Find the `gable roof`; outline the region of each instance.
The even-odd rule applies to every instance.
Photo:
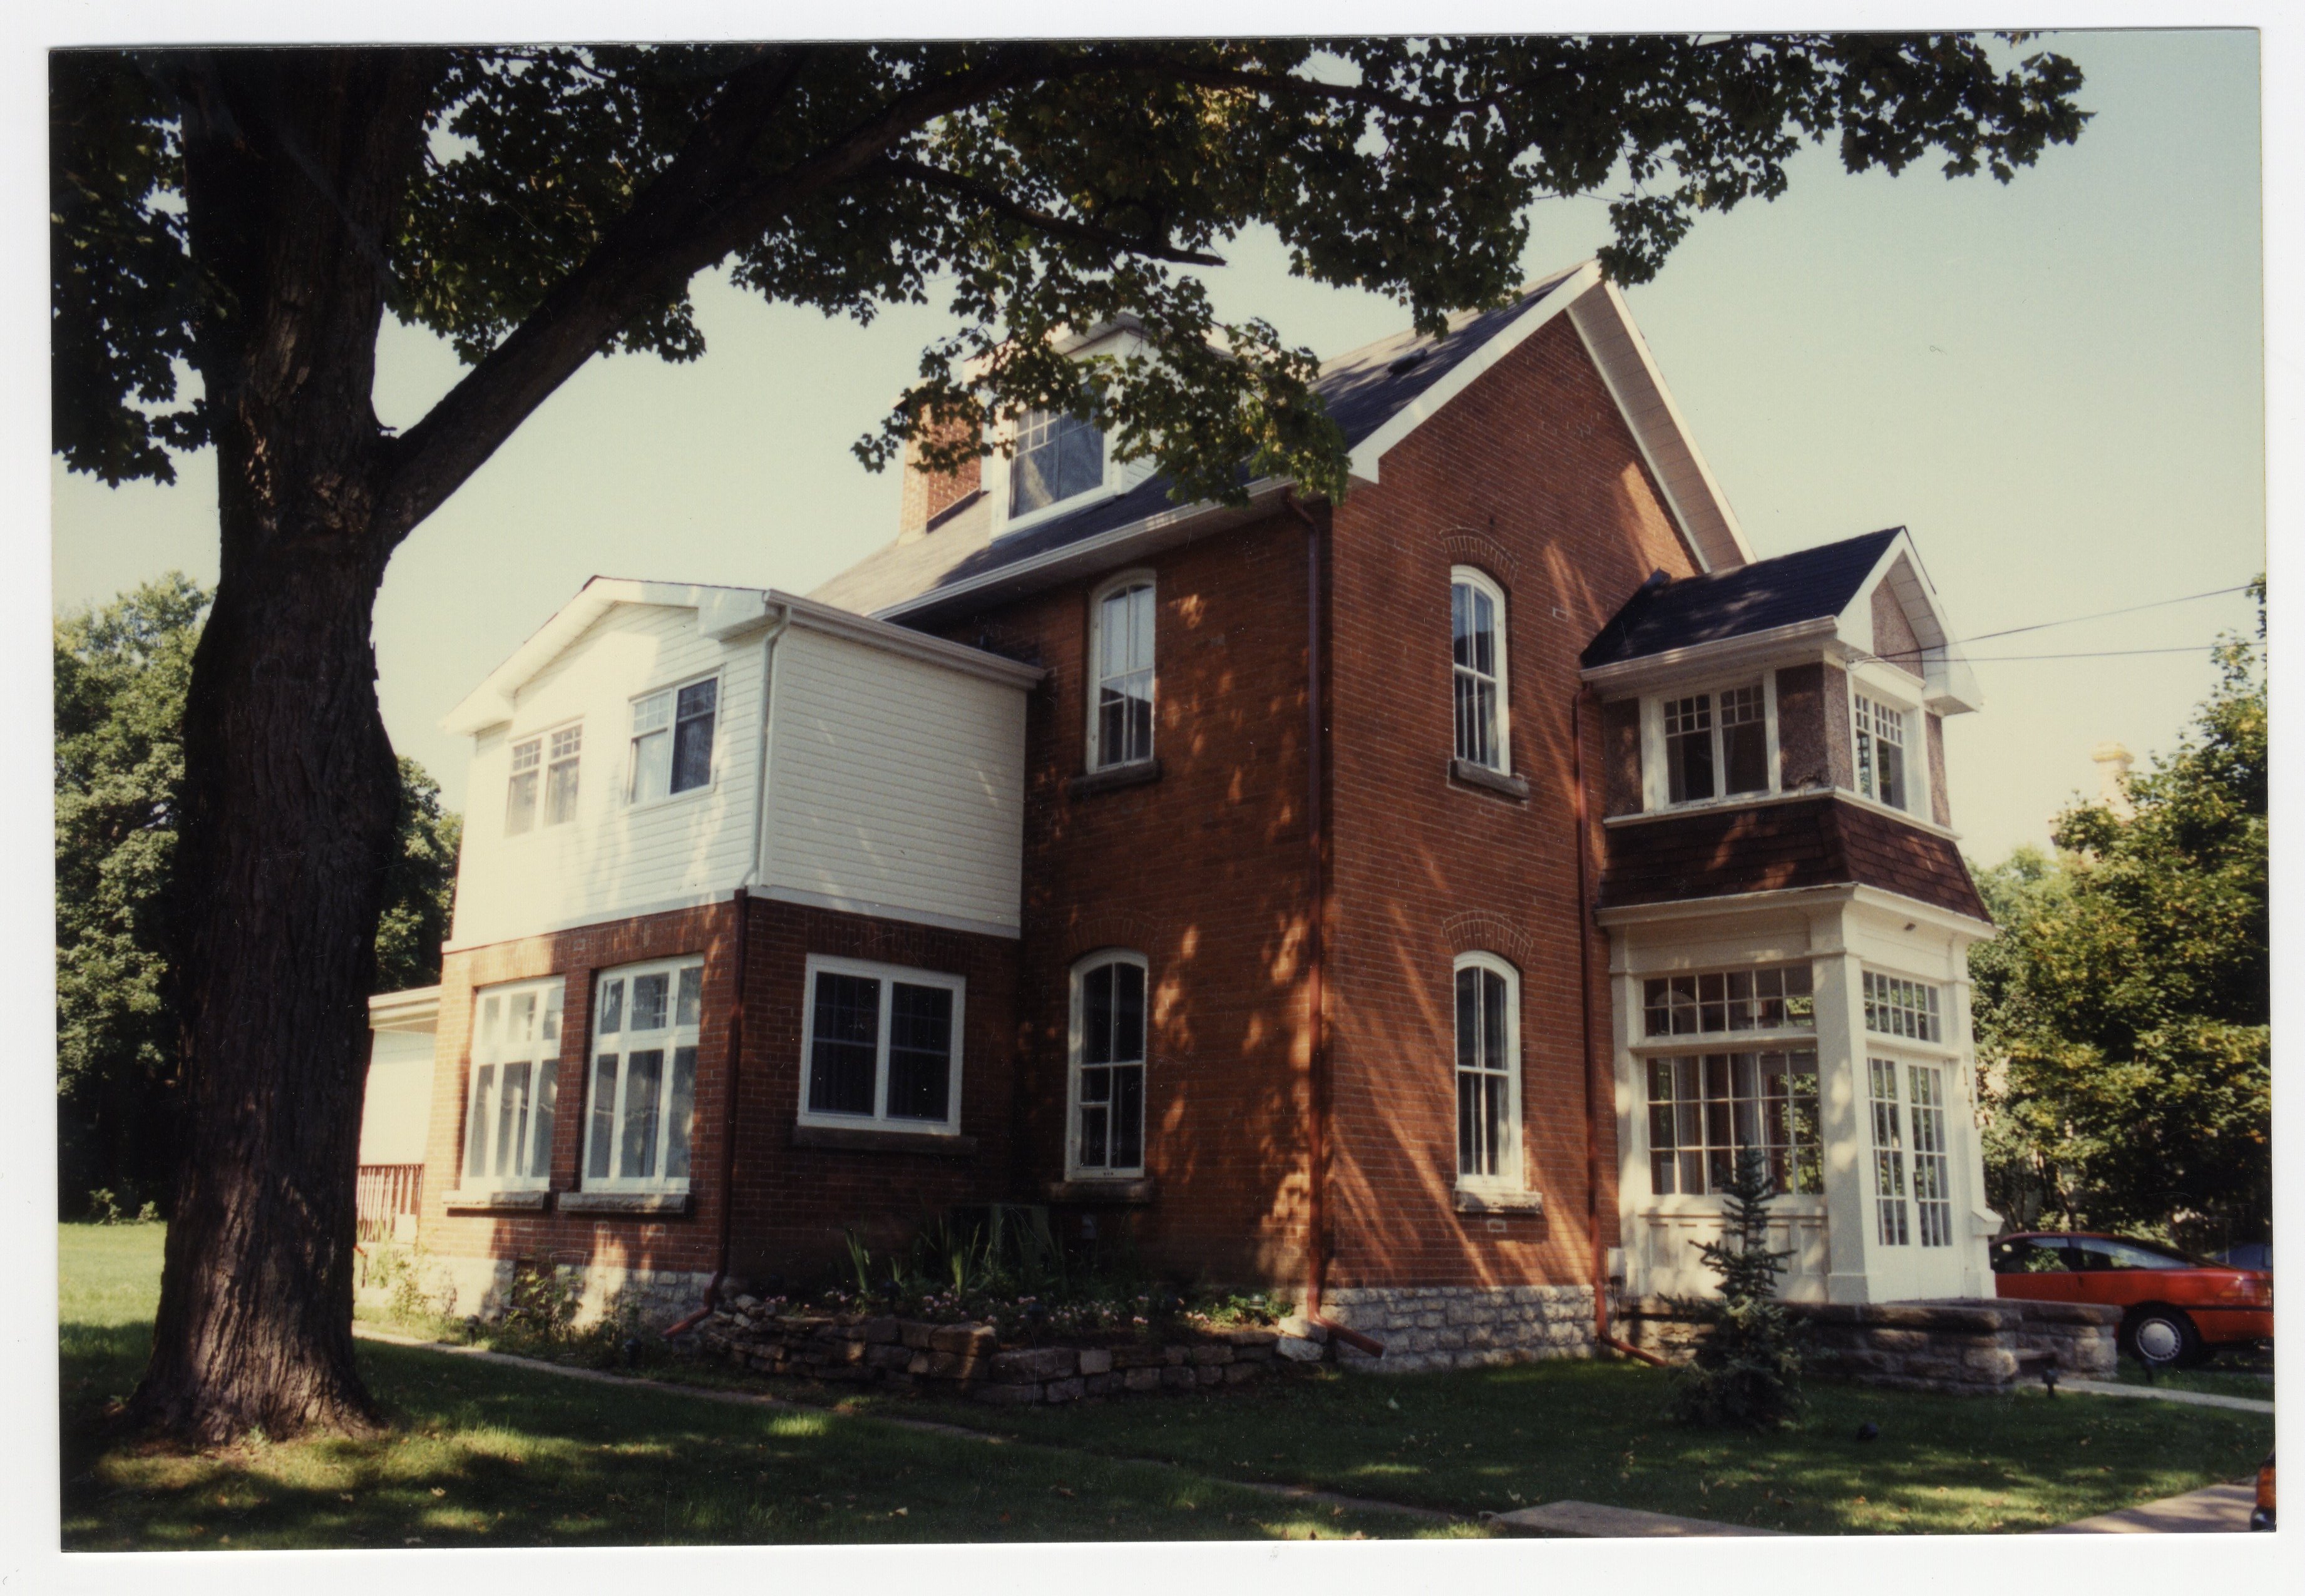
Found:
[[[1704,643],[1723,641],[1805,622],[1837,618],[1857,595],[1902,528],[1892,528],[1715,573],[1644,584],[1603,627],[1579,657],[1586,670]]]
[[[1712,570],[1741,565],[1751,557],[1737,522],[1684,426],[1620,297],[1589,261],[1543,277],[1501,308],[1456,315],[1438,338],[1404,331],[1326,361],[1314,386],[1346,437],[1353,476],[1379,480],[1383,454],[1555,316],[1567,312],[1611,390],[1700,564]],[[1251,516],[1204,502],[1180,505],[1169,497],[1170,479],[1158,475],[1117,496],[1003,535],[995,535],[991,505],[982,493],[950,509],[926,536],[889,544],[814,590],[811,597],[872,615],[924,621],[941,609],[973,607],[1150,553]],[[1283,479],[1247,483],[1256,514],[1289,484]]]

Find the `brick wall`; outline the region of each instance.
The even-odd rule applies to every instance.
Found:
[[[1335,513],[1331,966],[1334,1128],[1332,1286],[1588,1284],[1586,1206],[1586,1060],[1582,1047],[1578,936],[1588,938],[1594,1051],[1601,1074],[1600,1221],[1614,1242],[1613,1106],[1608,1084],[1607,948],[1578,903],[1570,727],[1579,651],[1654,568],[1680,577],[1697,569],[1582,344],[1565,318],[1544,327],[1383,458],[1382,485],[1359,485]],[[1545,1201],[1541,1217],[1457,1212],[1451,961],[1475,948],[1502,955],[1521,971],[1522,1095],[1527,1183]],[[1449,570],[1454,563],[1480,566],[1507,590],[1512,764],[1531,785],[1527,802],[1451,782]],[[1588,789],[1603,781],[1603,715],[1589,702],[1582,718]],[[1598,812],[1586,836],[1597,866]]]

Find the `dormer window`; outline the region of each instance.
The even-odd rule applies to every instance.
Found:
[[[1659,705],[1667,802],[1676,805],[1770,791],[1766,693],[1762,684],[1756,683],[1666,698]]]
[[[1019,423],[1009,472],[1008,517],[1013,520],[1096,489],[1103,485],[1105,468],[1104,437],[1101,431],[1089,422],[1065,412],[1032,412]]]
[[[1859,692],[1854,695],[1855,761],[1859,794],[1892,809],[1909,808],[1909,787],[1905,769],[1906,712]]]

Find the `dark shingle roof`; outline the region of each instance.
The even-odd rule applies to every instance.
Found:
[[[1166,477],[1157,476],[1118,496],[1000,537],[990,537],[991,508],[981,501],[967,505],[925,539],[886,546],[815,590],[810,597],[868,615],[931,594],[1174,508]],[[1436,339],[1405,331],[1326,361],[1315,386],[1349,446],[1358,445],[1398,415],[1527,311],[1564,285],[1580,268],[1570,267],[1539,282],[1502,308],[1453,317],[1445,334]]]
[[[1841,613],[1901,528],[1892,528],[1714,573],[1644,584],[1600,632],[1580,658],[1587,669],[1679,649],[1743,636]]]

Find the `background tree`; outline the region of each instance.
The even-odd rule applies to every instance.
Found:
[[[924,351],[919,382],[858,452],[878,466],[933,414],[923,463],[944,466],[982,447],[971,424],[1033,406],[1093,419],[1122,459],[1153,457],[1181,496],[1239,500],[1242,464],[1331,495],[1344,489],[1341,439],[1311,391],[1315,361],[1259,320],[1220,324],[1190,272],[1253,225],[1272,226],[1303,276],[1395,293],[1429,331],[1452,309],[1501,302],[1517,283],[1531,200],[1621,184],[1603,264],[1621,282],[1651,276],[1697,213],[1782,192],[1793,153],[1829,138],[1850,170],[1900,169],[1935,153],[1949,175],[2013,173],[2081,128],[2078,71],[2060,56],[1995,50],[1968,36],[1649,37],[1588,38],[1128,41],[58,54],[51,59],[55,446],[73,470],[169,480],[171,449],[217,448],[222,578],[189,688],[179,867],[186,886],[184,1069],[195,1143],[168,1240],[153,1360],[132,1406],[139,1419],[199,1438],[370,1422],[349,1337],[356,1055],[396,820],[392,754],[375,704],[370,613],[391,551],[588,359],[610,351],[700,355],[686,285],[715,265],[763,296],[868,320],[881,305],[947,295],[956,329]],[[370,408],[379,320],[387,311],[449,339],[472,369],[420,422],[387,434]],[[1126,313],[1140,318],[1156,354],[1084,369],[1055,358],[1043,335]]]
[[[1971,949],[1974,1012],[1988,1117],[1987,1159],[1995,1201],[2015,1217],[2046,1210],[2069,1225],[2192,1230],[2205,1243],[2266,1238],[2270,1222],[2270,984],[2267,852],[2267,698],[2256,647],[2231,637],[2217,649],[2222,678],[2177,750],[2130,783],[2131,818],[2101,804],[2077,804],[2057,820],[2055,859],[2028,848],[1978,879],[2003,936]],[[2263,638],[2263,578],[2256,585]]]
[[[102,1189],[125,1211],[169,1201],[179,1141],[178,1014],[169,977],[167,920],[183,763],[181,728],[191,658],[210,595],[177,572],[100,607],[64,615],[55,626],[55,832],[60,1214],[74,1218],[89,1211],[91,1193]],[[453,893],[460,819],[440,808],[438,786],[414,760],[401,760],[400,847],[389,871],[386,910],[375,938],[379,991],[437,981]]]

